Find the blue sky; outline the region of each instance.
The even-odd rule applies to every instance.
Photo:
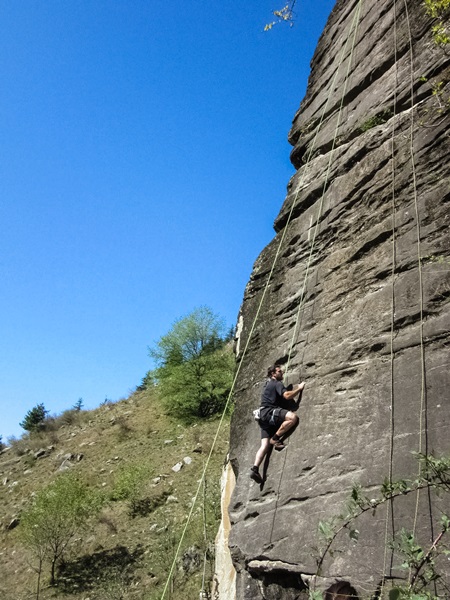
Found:
[[[95,408],[107,397],[113,401],[128,395],[152,365],[146,350],[179,318],[200,305],[207,305],[234,325],[254,260],[273,236],[272,224],[283,201],[288,180],[294,172],[289,160],[288,130],[306,88],[310,60],[334,0],[309,3],[297,0],[295,27],[280,25],[265,33],[263,25],[272,20],[271,10],[283,7],[275,0],[211,2],[143,0],[4,0],[0,5],[2,32],[0,40],[0,122],[2,143],[0,147],[0,274],[3,287],[0,296],[0,436],[21,435],[19,424],[28,410],[42,401],[51,413],[60,413],[82,397],[86,408]]]

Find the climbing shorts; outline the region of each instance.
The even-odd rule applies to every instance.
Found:
[[[277,430],[285,420],[286,416],[289,411],[278,407],[274,408],[268,407],[261,407],[261,416],[259,422],[261,430],[261,438],[268,438],[272,437]]]

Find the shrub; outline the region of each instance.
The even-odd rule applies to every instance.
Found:
[[[112,493],[110,498],[115,501],[128,501],[129,505],[129,511],[131,516],[135,516],[142,513],[142,494],[145,484],[150,474],[150,470],[148,466],[139,464],[136,464],[123,467],[118,473],[115,479]]]
[[[11,448],[12,452],[17,456],[22,456],[28,452],[29,448],[29,436],[25,435],[18,439],[14,436],[8,437],[8,443]]]

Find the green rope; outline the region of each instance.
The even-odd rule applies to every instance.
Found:
[[[394,54],[395,76],[392,125],[391,147],[392,157],[392,190],[391,197],[392,219],[392,254],[391,285],[391,314],[390,337],[390,416],[389,439],[389,462],[388,475],[389,483],[392,484],[393,474],[394,434],[394,345],[395,319],[395,286],[396,264],[396,184],[395,161],[395,122],[397,114],[397,90],[398,80],[397,57],[397,13],[396,0],[394,0]],[[390,519],[393,508],[393,499],[391,498],[386,504],[385,533],[383,569],[380,590],[380,598],[385,584],[387,567],[389,527]]]
[[[339,63],[334,76],[332,84],[330,89],[332,90],[345,54],[352,29],[354,29],[352,44],[344,83],[332,145],[330,152],[323,190],[322,196],[320,201],[316,224],[309,254],[302,287],[299,305],[289,351],[287,365],[285,370],[287,374],[290,363],[291,353],[297,333],[298,326],[301,309],[304,303],[306,284],[313,256],[313,252],[317,235],[323,208],[324,198],[331,168],[331,164],[341,117],[353,55],[359,23],[361,8],[363,1],[359,0],[358,7],[354,14],[352,22],[341,54]],[[284,452],[284,459],[281,471],[276,497],[276,503],[274,509],[269,543],[271,545],[274,528],[275,520],[278,508],[278,500],[287,457],[287,447]],[[321,125],[326,109],[326,104],[320,123]],[[331,92],[327,100],[327,105],[331,96]],[[312,154],[312,149],[309,155],[309,158]],[[295,201],[299,194],[298,190]]]

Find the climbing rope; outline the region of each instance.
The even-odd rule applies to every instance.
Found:
[[[423,328],[424,320],[422,264],[421,253],[421,237],[419,207],[417,188],[417,180],[415,163],[414,144],[414,63],[412,37],[407,0],[404,0],[408,31],[410,62],[410,95],[411,99],[410,120],[410,128],[409,145],[413,186],[413,194],[416,224],[416,238],[419,284],[420,344],[421,380],[419,423],[419,437],[418,450],[419,454],[423,454],[423,422],[425,403],[425,356],[424,351]],[[413,535],[415,535],[416,530],[420,495],[420,491],[417,490],[413,529]],[[418,474],[420,478],[422,472],[420,462]]]
[[[315,145],[330,99],[331,93],[326,103],[300,179],[269,273],[249,332],[243,352],[240,358],[232,384],[202,475],[174,557],[161,599],[164,600],[187,529],[193,514],[194,509],[213,452],[250,343],[279,258],[293,213],[299,197],[305,175],[314,151]],[[352,29],[355,28],[343,93],[338,114],[338,118],[326,173],[325,181],[304,276],[294,328],[289,349],[286,371],[288,371],[296,338],[301,311],[305,303],[307,281],[313,258],[313,254],[317,236],[319,231],[325,193],[327,188],[333,154],[335,146],[352,59],[362,4],[362,0],[359,1],[330,90],[333,89]],[[414,199],[416,214],[417,239],[420,297],[420,336],[422,371],[419,435],[419,452],[422,452],[423,416],[425,400],[425,369],[423,335],[423,291],[420,246],[420,228],[413,143],[414,137],[413,59],[412,50],[412,41],[406,0],[404,0],[408,23],[411,61],[411,111],[410,148],[413,177]],[[392,156],[393,172],[392,195],[393,219],[392,232],[392,300],[391,335],[391,420],[389,460],[389,480],[392,482],[394,397],[393,367],[394,359],[393,341],[394,335],[394,299],[395,259],[395,181],[394,146],[396,94],[395,90],[392,142]],[[277,504],[287,454],[285,454],[277,496]],[[414,522],[415,530],[417,518],[419,495],[417,491],[416,512]],[[270,540],[272,537],[277,508],[275,506]],[[386,553],[383,573],[383,583],[387,564]],[[388,513],[386,519],[386,540],[389,521]],[[395,40],[395,53],[398,46]]]
[[[206,499],[206,478],[203,481],[203,492],[202,505],[203,527],[204,554],[203,561],[202,586],[201,589],[200,600],[202,600],[206,597],[205,594],[206,568],[207,564],[208,542],[207,534],[206,511],[205,503]]]
[[[359,0],[359,2],[352,21],[334,78],[330,89],[332,90],[345,54],[352,30],[354,28],[352,43],[339,107],[332,145],[329,155],[328,162],[322,194],[319,205],[317,217],[302,285],[299,304],[296,317],[295,324],[288,355],[287,365],[285,370],[287,374],[290,362],[292,351],[297,334],[298,325],[300,316],[304,303],[307,279],[312,261],[316,239],[320,225],[323,207],[324,199],[327,188],[338,131],[340,125],[342,112],[355,45],[363,0]],[[276,503],[274,508],[269,543],[271,545],[276,516],[278,508],[278,500],[285,468],[287,456],[287,449],[286,447],[276,495]],[[330,100],[332,94],[330,93],[327,102]]]
[[[388,477],[389,485],[392,485],[393,475],[394,431],[394,357],[395,309],[395,288],[396,266],[396,183],[395,160],[395,130],[397,111],[397,88],[398,84],[397,51],[397,9],[396,0],[394,0],[393,6],[394,10],[394,58],[395,72],[392,125],[391,146],[392,178],[391,206],[392,212],[392,248],[391,261],[392,265],[391,274],[391,313],[390,336],[390,415],[389,438],[389,460]],[[393,527],[393,498],[386,502],[386,506],[383,569],[380,590],[380,598],[385,584],[389,548],[388,544],[389,532],[389,523],[391,522]]]
[[[226,414],[246,355],[266,296],[271,283],[274,271],[277,264],[299,195],[307,167],[312,157],[319,130],[325,116],[331,94],[330,94],[324,107],[318,127],[310,150],[307,159],[297,191],[288,214],[287,220],[277,247],[273,261],[254,316],[241,357],[240,358],[226,402],[208,455],[198,485],[196,492],[193,498],[191,507],[181,534],[167,578],[161,598],[163,600],[168,590],[183,542],[194,511],[204,478],[208,468]],[[331,91],[334,87],[339,68],[338,66],[330,89]],[[342,62],[347,42],[341,54],[339,66]],[[350,33],[354,25],[355,17],[350,29]],[[359,0],[359,8],[363,0]]]
[[[343,90],[339,107],[337,120],[327,166],[326,174],[317,217],[306,268],[301,291],[299,304],[296,317],[294,329],[288,354],[288,359],[286,369],[286,373],[289,367],[293,348],[297,335],[299,319],[306,295],[306,285],[315,247],[316,238],[319,230],[325,196],[327,189],[333,156],[336,143],[338,130],[340,126],[343,106],[346,93],[350,69],[351,68],[362,3],[362,0],[360,0],[355,13],[351,28],[355,27],[347,70],[345,77]],[[336,78],[347,44],[351,30],[350,30],[338,68],[335,76]]]

